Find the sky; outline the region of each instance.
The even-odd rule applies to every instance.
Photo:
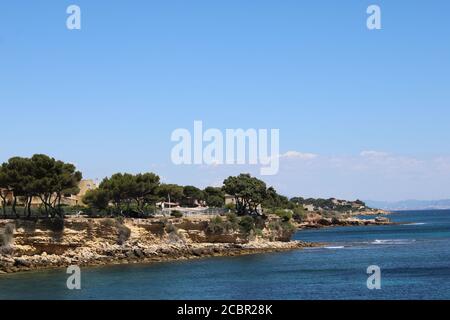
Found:
[[[277,175],[261,178],[287,196],[355,198],[371,200],[435,199],[450,198],[450,25],[448,18],[450,4],[447,0],[419,1],[350,0],[346,1],[250,0],[81,1],[17,1],[0,4],[0,163],[13,156],[30,156],[35,153],[44,153],[65,161],[75,163],[86,178],[101,179],[116,172],[156,172],[166,182],[197,186],[218,185],[228,176],[248,171],[258,177],[260,166],[236,166],[176,165],[171,162],[172,132],[180,127],[193,131],[194,120],[202,120],[204,128],[233,129],[280,129],[280,169]],[[368,30],[366,8],[373,3],[381,7],[382,30]],[[81,30],[67,30],[67,7],[72,3],[81,7]]]

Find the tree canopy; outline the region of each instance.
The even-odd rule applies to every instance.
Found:
[[[24,199],[25,209],[29,218],[31,214],[31,204],[33,197],[38,197],[42,202],[46,214],[53,217],[56,215],[62,216],[63,214],[60,209],[62,196],[76,194],[79,192],[78,185],[82,178],[81,172],[76,170],[76,167],[72,164],[63,162],[42,154],[36,154],[30,158],[14,157],[1,165],[0,170],[0,188],[14,193],[13,212],[18,215],[16,210],[17,198],[20,197]],[[3,201],[3,211],[5,214],[5,201]]]
[[[158,193],[160,185],[160,177],[153,173],[136,174],[122,173],[117,173],[108,178],[104,179],[97,190],[93,190],[87,193],[83,199],[84,203],[98,210],[103,210],[107,209],[110,202],[114,205],[116,212],[120,213],[129,214],[134,210],[139,214],[143,214],[149,206],[154,205],[160,198]]]
[[[267,194],[267,188],[265,182],[254,177],[249,174],[241,174],[238,176],[227,178],[224,182],[223,190],[228,194],[234,196],[236,204],[236,211],[239,215],[258,214],[258,208],[263,202]]]
[[[221,208],[224,206],[225,202],[225,194],[222,188],[214,187],[208,187],[203,190],[204,195],[206,204],[210,207]]]

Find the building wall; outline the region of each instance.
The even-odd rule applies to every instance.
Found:
[[[98,187],[94,181],[90,179],[81,180],[79,184],[80,191],[77,195],[73,195],[69,197],[64,197],[61,199],[61,203],[67,205],[72,206],[79,205],[83,205],[82,200],[83,196],[88,192],[86,191],[97,189]],[[39,197],[33,197],[32,199],[31,206],[36,207],[40,206],[43,203]],[[12,204],[13,198],[14,196],[12,192],[9,192],[7,201],[9,205]],[[18,200],[18,204],[23,204],[19,198]]]

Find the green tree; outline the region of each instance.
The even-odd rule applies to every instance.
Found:
[[[266,196],[263,202],[263,207],[269,209],[275,209],[279,208],[284,209],[289,209],[293,206],[292,205],[287,197],[278,194],[276,190],[272,187],[269,187],[267,190]]]
[[[23,200],[24,206],[24,210],[28,218],[31,216],[31,204],[33,197],[39,197],[43,203],[46,213],[53,217],[57,214],[62,217],[63,213],[60,209],[62,197],[68,195],[79,193],[78,184],[82,177],[81,172],[77,171],[74,165],[62,162],[41,154],[36,154],[30,158],[14,157],[9,159],[7,163],[2,164],[2,184],[7,184],[7,189],[14,194],[12,209],[18,218],[16,207],[19,197]]]
[[[85,195],[82,200],[84,204],[88,205],[90,207],[98,210],[101,211],[107,210],[109,205],[110,199],[110,195],[108,191],[103,189],[96,189],[94,190],[89,190]]]
[[[18,157],[14,157],[10,159],[9,158],[8,162],[3,164],[2,166],[6,175],[6,179],[9,185],[9,190],[13,192],[13,199],[12,210],[16,217],[19,217],[16,207],[18,202],[19,197],[23,199],[24,205],[24,210],[28,212],[28,217],[31,213],[31,209],[30,209],[33,192],[33,183],[35,179],[32,174],[32,167],[30,159],[26,158]]]
[[[109,194],[110,198],[116,209],[116,213],[122,213],[122,205],[125,205],[129,211],[132,200],[133,195],[137,193],[135,180],[132,174],[124,173],[116,173],[109,178],[105,178],[100,184],[99,189],[106,190]]]
[[[244,218],[243,216],[239,222],[239,225],[244,232],[248,234],[249,233],[253,230],[255,229],[255,220],[250,216],[245,216]]]
[[[110,201],[115,205],[115,214],[124,214],[129,215],[133,213],[143,214],[149,205],[154,205],[159,199],[159,195],[160,177],[153,173],[147,173],[134,175],[126,173],[116,173],[109,178],[105,178],[100,184],[99,189],[106,192],[101,194],[91,194],[86,200],[94,207],[100,204],[104,207],[104,203],[106,200],[106,195],[108,195],[108,202]],[[97,201],[101,202],[96,204]]]
[[[225,195],[222,189],[223,188],[209,187],[208,187],[204,189],[204,190],[205,199],[207,206],[215,208],[220,208],[224,207],[225,201]]]
[[[57,215],[63,218],[63,212],[61,209],[61,200],[63,196],[68,196],[80,193],[78,185],[82,178],[81,172],[76,170],[76,167],[72,164],[50,158],[46,155],[38,154],[33,156],[30,160],[31,179],[28,184],[24,184],[26,195],[29,199],[30,203],[33,196],[38,196],[41,200],[44,206],[46,214],[54,217]],[[30,204],[27,208],[30,209]]]
[[[236,177],[230,177],[225,180],[223,190],[228,194],[234,196],[236,204],[236,211],[238,215],[258,214],[258,208],[264,200],[267,194],[266,184],[262,181],[256,178],[250,176],[250,174],[241,174]]]
[[[158,188],[160,184],[160,177],[153,173],[147,173],[134,176],[134,185],[132,188],[131,197],[136,201],[139,212],[143,213],[146,206],[150,205],[154,205],[159,199],[158,194]]]
[[[183,189],[183,193],[182,204],[188,206],[193,206],[196,201],[200,201],[204,200],[205,197],[203,191],[198,188],[194,186],[185,186]]]
[[[161,184],[158,189],[157,192],[161,199],[165,201],[176,202],[181,202],[184,196],[183,189],[185,189],[181,186],[174,184]]]
[[[306,219],[307,215],[305,211],[305,210],[302,205],[298,205],[293,211],[293,219],[297,221],[298,222],[302,222]]]
[[[3,215],[6,219],[6,215],[7,195],[9,194],[10,190],[10,185],[6,168],[6,164],[2,164],[0,167],[0,196],[2,203],[2,209]]]

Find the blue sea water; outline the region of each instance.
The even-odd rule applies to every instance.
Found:
[[[387,226],[346,227],[301,231],[295,235],[295,239],[327,243],[326,247],[286,252],[238,257],[212,258],[183,262],[86,268],[82,268],[82,290],[72,292],[66,288],[66,270],[41,271],[0,276],[0,299],[287,299],[291,300],[304,299],[450,299],[450,211],[412,211],[392,214],[391,219],[400,224]],[[366,284],[368,276],[366,270],[371,264],[381,267],[381,290],[369,290]]]

